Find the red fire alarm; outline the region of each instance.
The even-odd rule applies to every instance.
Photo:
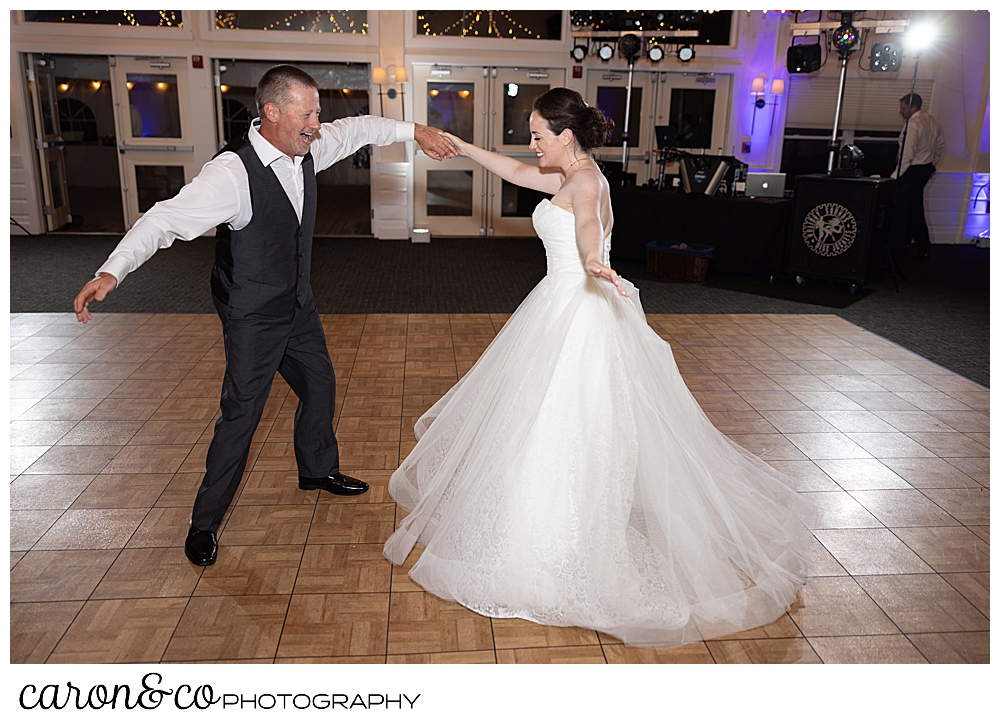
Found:
[[[572,69],[572,76],[574,79],[583,78],[583,67],[579,65],[574,65]]]
[[[203,68],[203,57],[200,55],[192,55],[192,67],[198,69]]]

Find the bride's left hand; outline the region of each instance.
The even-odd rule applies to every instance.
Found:
[[[621,277],[612,269],[602,264],[595,262],[590,262],[585,265],[585,269],[586,273],[592,276],[606,281],[614,285],[620,294],[625,297],[629,296],[622,283]]]

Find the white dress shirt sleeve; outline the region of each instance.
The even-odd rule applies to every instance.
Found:
[[[310,148],[317,173],[352,154],[365,145],[385,146],[397,142],[410,141],[414,140],[414,124],[375,116],[354,116],[339,119],[329,123],[323,123],[319,139],[312,144]]]
[[[241,216],[250,217],[249,209],[243,210],[244,198],[249,199],[249,183],[241,160],[235,154],[226,153],[207,163],[199,174],[174,197],[157,203],[144,214],[124,237],[97,273],[108,273],[115,277],[119,286],[126,276],[151,258],[156,251],[171,246],[175,239],[192,240],[220,224],[237,222]]]

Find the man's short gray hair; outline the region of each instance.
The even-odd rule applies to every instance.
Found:
[[[263,116],[263,109],[265,104],[269,102],[275,104],[279,109],[283,109],[289,100],[289,95],[292,88],[296,86],[301,86],[318,89],[318,85],[314,78],[304,71],[290,64],[281,64],[267,70],[257,83],[255,94],[255,101],[259,118]]]

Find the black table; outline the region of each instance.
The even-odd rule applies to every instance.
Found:
[[[635,187],[612,187],[611,194],[614,216],[612,243],[612,257],[646,264],[646,243],[659,239],[671,243],[706,244],[716,249],[710,266],[713,272],[767,275],[782,273],[794,208],[792,199],[730,198],[709,197],[703,194],[689,194]]]

